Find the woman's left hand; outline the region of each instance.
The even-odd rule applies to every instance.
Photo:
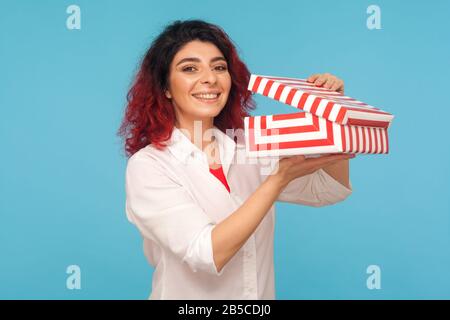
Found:
[[[313,83],[317,86],[322,87],[336,91],[342,94],[344,94],[344,81],[335,76],[328,73],[323,73],[325,74],[315,74],[308,77],[307,81]]]

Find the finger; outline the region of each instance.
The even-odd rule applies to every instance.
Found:
[[[293,163],[301,162],[305,160],[307,158],[303,155],[295,155],[291,156],[288,156],[283,158],[283,159],[287,159],[287,160],[292,162]]]
[[[314,83],[317,86],[321,86],[325,83],[327,79],[326,76],[324,76],[320,75],[322,76],[318,77]]]
[[[297,155],[293,157],[295,158],[294,159],[297,161],[304,161],[306,159],[305,155]]]
[[[297,163],[293,166],[294,172],[294,176],[299,174],[304,175],[306,171],[308,175],[311,174],[320,169],[339,162],[343,160],[348,160],[355,156],[354,154],[337,154],[339,155],[334,154],[329,156],[322,156],[318,158],[308,158],[301,163]]]
[[[339,155],[322,156],[324,157],[315,158],[311,158],[304,161],[307,162],[311,165],[315,167],[318,166],[319,168],[341,160],[346,160],[350,159],[354,157],[354,154],[337,154]]]
[[[343,82],[339,80],[337,81],[336,81],[330,89],[333,91],[338,91],[343,86]]]
[[[301,175],[314,173],[316,171],[320,169],[339,162],[346,159],[346,158],[339,158],[328,156],[330,157],[324,157],[312,159],[308,159],[304,161],[301,163],[297,163],[291,167],[293,171],[295,176],[301,174]],[[322,158],[328,158],[326,159],[320,159]]]
[[[307,81],[309,82],[313,82],[321,75],[319,74],[315,74],[311,75],[310,77],[308,77]]]
[[[331,78],[327,79],[327,80],[323,86],[324,88],[329,89],[334,85],[335,81],[333,78]]]
[[[330,89],[330,90],[337,91],[342,85],[343,84],[338,81],[337,81],[335,82],[334,82]]]
[[[281,160],[284,159],[299,158],[305,158],[305,156],[303,155],[285,155],[287,156],[283,156],[279,159]]]

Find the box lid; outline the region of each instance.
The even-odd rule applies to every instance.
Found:
[[[256,75],[252,74],[248,86],[248,90],[271,98],[339,124],[348,125],[388,128],[394,116],[389,113],[337,92],[321,87],[316,87],[313,83],[309,83],[304,79]]]

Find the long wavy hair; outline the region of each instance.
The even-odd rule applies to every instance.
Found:
[[[201,20],[188,20],[184,21],[176,21],[165,27],[162,33],[154,40],[144,56],[133,83],[127,94],[127,104],[124,117],[117,134],[125,140],[125,153],[129,157],[142,148],[150,144],[160,150],[166,147],[164,143],[170,138],[176,120],[174,108],[170,100],[163,94],[168,85],[170,65],[176,53],[188,42],[195,40],[212,43],[221,51],[227,62],[232,82],[231,88],[226,105],[214,119],[214,125],[224,132],[228,129],[242,129],[244,125],[244,117],[249,115],[250,111],[256,109],[251,92],[247,90],[250,74],[249,70],[239,57],[236,49],[228,35],[218,26]]]

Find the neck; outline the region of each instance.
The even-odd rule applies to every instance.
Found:
[[[213,122],[214,118],[210,118],[203,120],[186,121],[178,122],[177,120],[176,127],[182,130],[184,134],[188,134],[188,137],[194,145],[196,145],[199,149],[203,151],[210,143],[214,141],[213,130],[214,126]]]

